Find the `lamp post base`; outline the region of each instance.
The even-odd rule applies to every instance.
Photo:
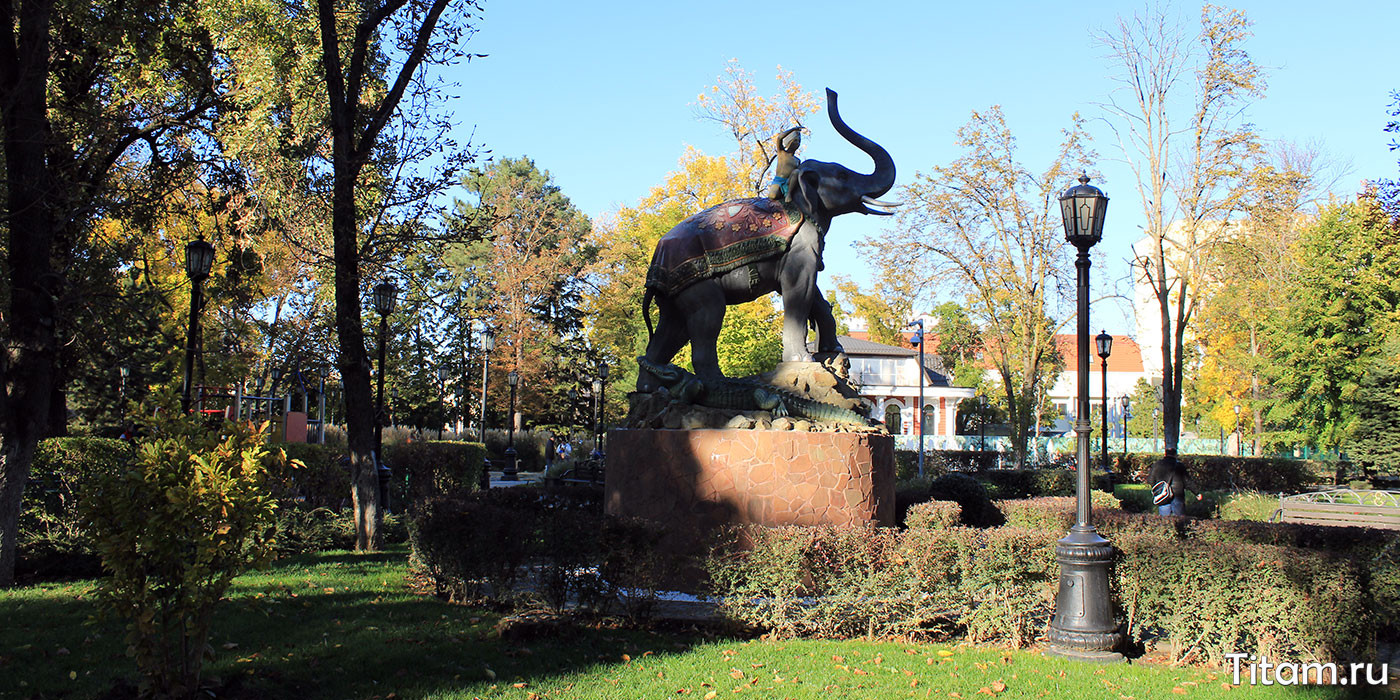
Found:
[[[517,453],[513,446],[506,448],[504,454],[507,461],[502,477],[503,481],[518,481],[517,458]]]
[[[1124,638],[1114,617],[1108,574],[1114,551],[1110,543],[1099,535],[1091,525],[1076,525],[1056,545],[1056,556],[1060,566],[1060,575],[1055,614],[1048,631],[1049,643],[1046,654],[1083,661],[1118,662],[1125,658],[1115,650],[1120,648]]]

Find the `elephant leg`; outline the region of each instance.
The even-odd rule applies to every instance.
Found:
[[[813,310],[815,291],[816,263],[814,260],[811,265],[786,266],[782,278],[782,296],[784,311],[783,334],[783,362],[813,362],[813,355],[807,350],[806,341],[809,319]],[[832,326],[834,332],[834,320]]]
[[[684,292],[677,306],[685,314],[685,323],[691,344],[692,362],[696,376],[705,379],[719,378],[724,376],[718,364],[717,341],[726,311],[726,301],[722,288],[716,284],[701,283],[692,286]]]
[[[647,360],[658,366],[668,364],[684,346],[689,338],[686,323],[680,316],[673,301],[666,299],[657,299],[658,324],[647,345],[645,356]],[[639,371],[637,391],[651,391],[660,386],[660,382],[647,371]]]
[[[811,319],[816,328],[817,344],[817,353],[839,353],[845,351],[837,340],[836,325],[831,305],[818,289],[815,293],[811,309]]]

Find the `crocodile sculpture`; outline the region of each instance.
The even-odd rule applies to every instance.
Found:
[[[637,358],[641,367],[652,374],[671,395],[685,402],[713,408],[743,411],[769,411],[775,418],[793,416],[817,422],[868,427],[873,422],[856,412],[834,405],[809,399],[754,380],[738,378],[721,378],[713,380],[702,380],[691,373],[673,364],[657,365],[642,356]]]

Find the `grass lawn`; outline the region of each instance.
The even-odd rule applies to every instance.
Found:
[[[406,552],[400,549],[376,555],[333,552],[284,560],[269,571],[239,578],[222,606],[213,629],[214,660],[206,667],[206,677],[218,677],[237,698],[571,698],[716,700],[720,698],[1074,698],[1365,698],[1345,689],[1283,687],[1231,688],[1221,670],[1133,665],[1096,666],[1051,659],[1032,652],[938,644],[807,641],[776,642],[718,638],[695,629],[674,629],[663,633],[616,629],[605,625],[573,628],[557,636],[508,645],[492,633],[499,614],[449,604],[412,593],[406,584]],[[134,679],[134,665],[123,655],[122,628],[111,622],[89,622],[88,583],[37,585],[0,594],[0,698],[93,698],[103,693],[119,678]]]

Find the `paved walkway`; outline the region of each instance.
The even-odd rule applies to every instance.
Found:
[[[544,472],[518,472],[515,480],[508,481],[504,479],[504,474],[500,471],[490,471],[490,484],[491,488],[505,488],[537,483],[542,482],[544,478]]]

